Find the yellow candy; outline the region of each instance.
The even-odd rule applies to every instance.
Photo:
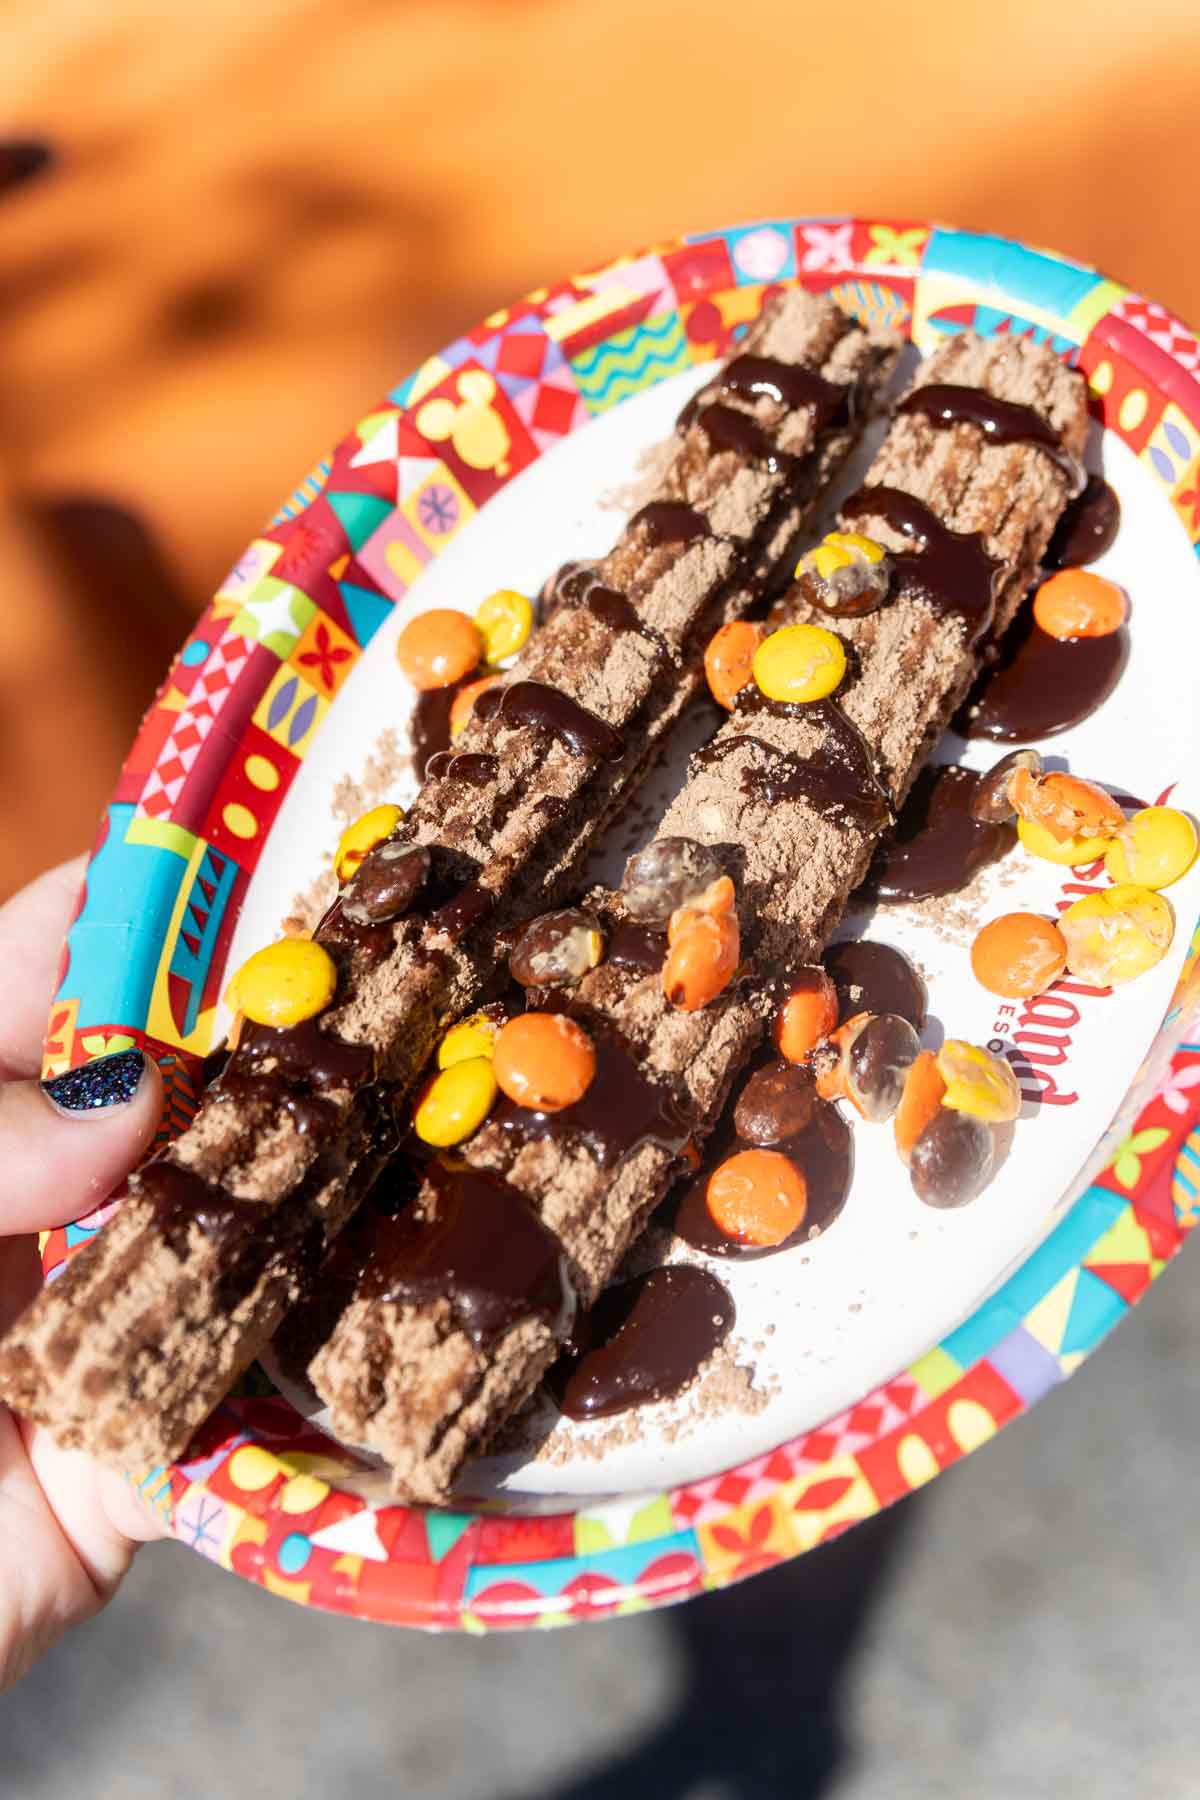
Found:
[[[826,542],[813,549],[803,561],[801,567],[812,567],[822,579],[828,580],[835,571],[849,565],[853,558],[849,553]]]
[[[530,600],[515,590],[501,589],[490,595],[476,610],[474,620],[483,638],[485,660],[489,663],[496,663],[515,654],[523,645],[532,628],[533,610]]]
[[[1065,911],[1058,922],[1068,948],[1067,967],[1071,974],[1095,986],[1120,986],[1160,963],[1171,943],[1174,925],[1171,905],[1157,892],[1138,884],[1121,884],[1081,898]]]
[[[837,689],[846,673],[846,657],[842,641],[835,633],[810,623],[782,627],[765,638],[753,656],[753,679],[768,698],[781,702],[810,702],[825,698]]]
[[[256,1023],[278,1028],[293,1026],[321,1012],[332,1001],[337,981],[336,967],[326,949],[310,939],[286,938],[254,953],[235,974],[226,992],[226,1003]]]
[[[1113,840],[1104,838],[1072,837],[1060,842],[1040,823],[1020,817],[1016,820],[1019,840],[1031,854],[1053,863],[1078,867],[1096,861],[1105,856]]]
[[[877,563],[883,560],[885,553],[883,546],[865,534],[854,532],[844,532],[836,531],[826,535],[824,542],[849,553],[849,560],[864,560],[870,563]]]
[[[486,1118],[498,1091],[490,1057],[476,1056],[455,1063],[434,1077],[417,1106],[414,1118],[415,1131],[422,1141],[434,1147],[445,1148],[461,1142],[472,1134]]]
[[[884,547],[863,534],[854,532],[831,532],[801,562],[800,569],[811,567],[824,580],[828,580],[836,570],[847,567],[856,562],[879,563],[885,555]]]
[[[1197,831],[1190,817],[1177,809],[1163,806],[1152,806],[1135,813],[1113,840],[1105,859],[1108,873],[1116,883],[1132,883],[1155,890],[1168,886],[1181,877],[1193,863],[1197,848]]]
[[[382,804],[370,810],[352,823],[341,835],[334,856],[335,872],[340,883],[346,882],[369,852],[389,837],[405,816],[401,808],[391,804]]]
[[[436,1054],[439,1069],[446,1069],[472,1058],[483,1057],[490,1059],[493,1053],[493,1041],[500,1026],[486,1014],[481,1012],[469,1017],[451,1028],[441,1040]]]
[[[1014,1074],[1007,1061],[978,1046],[962,1040],[948,1039],[936,1056],[937,1069],[946,1085],[941,1105],[989,1123],[1004,1123],[1018,1118],[1021,1105],[1021,1093]]]

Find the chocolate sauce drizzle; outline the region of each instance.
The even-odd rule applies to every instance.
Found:
[[[178,1249],[182,1248],[189,1224],[195,1224],[213,1244],[223,1249],[242,1239],[250,1240],[270,1215],[271,1208],[261,1202],[238,1199],[221,1186],[207,1182],[195,1172],[163,1159],[148,1163],[136,1176],[136,1191],[153,1205],[157,1223],[164,1237]]]
[[[668,947],[666,931],[629,920],[621,920],[609,933],[605,960],[609,963],[631,968],[647,973],[658,972],[664,963]]]
[[[614,632],[635,634],[646,640],[668,664],[678,665],[679,659],[662,634],[644,622],[627,596],[618,590],[604,585],[592,569],[583,568],[567,576],[561,590],[562,603],[588,611]]]
[[[486,690],[475,703],[475,716],[485,719],[497,718],[500,724],[510,728],[527,727],[543,731],[557,738],[574,756],[592,756],[606,760],[617,760],[624,752],[623,738],[610,726],[558,688],[532,680],[521,680],[509,685]]]
[[[868,940],[854,940],[833,945],[825,953],[824,964],[838,992],[840,1015],[844,1019],[863,1011],[894,1014],[906,1019],[919,1034],[924,1028],[929,998],[924,981],[907,956],[893,946]]]
[[[622,609],[631,607],[623,593],[603,585],[594,563],[582,563],[568,566],[555,592],[557,597],[565,606],[577,607],[585,605],[599,617],[604,617],[606,607],[614,613],[614,629],[635,628],[624,623],[625,615]],[[590,604],[593,595],[597,596],[596,606]]]
[[[367,969],[376,967],[390,955],[395,945],[394,922],[360,923],[346,918],[342,908],[341,896],[337,895],[317,925],[313,934],[318,942],[344,945],[356,951],[363,958]]]
[[[743,355],[727,366],[717,389],[705,388],[690,399],[679,415],[678,428],[683,431],[695,424],[705,431],[714,450],[732,451],[776,473],[795,475],[800,459],[777,448],[769,432],[750,414],[709,398],[702,406],[700,397],[717,392],[735,393],[753,398],[767,397],[790,410],[811,406],[816,430],[849,419],[853,396],[851,386],[830,381],[806,368],[768,357]],[[635,632],[650,642],[666,660],[678,665],[678,655],[659,633],[644,623],[626,595],[600,582],[592,566],[569,568],[556,584],[556,598],[564,604],[584,607],[615,631]],[[690,544],[713,534],[705,516],[690,504],[676,500],[656,500],[641,508],[630,520],[630,529],[641,528],[652,545]]]
[[[865,883],[871,895],[886,903],[904,903],[953,894],[965,886],[985,867],[999,858],[1017,842],[1015,828],[1009,823],[986,823],[973,818],[969,807],[980,778],[972,771],[952,764],[925,768],[917,779],[891,833],[878,848]]]
[[[466,885],[433,913],[429,922],[432,930],[443,933],[454,943],[458,943],[470,928],[489,915],[496,905],[496,895],[474,880]]]
[[[834,423],[849,423],[853,396],[852,385],[834,382],[801,365],[788,363],[766,356],[744,354],[735,358],[725,367],[720,390],[755,399],[765,397],[793,412],[805,406],[812,408],[814,428],[820,431]]]
[[[425,1172],[432,1199],[423,1216],[409,1210],[383,1224],[360,1291],[364,1299],[423,1307],[444,1298],[450,1303],[455,1324],[483,1351],[524,1318],[539,1318],[560,1338],[569,1328],[575,1303],[561,1246],[521,1193],[495,1174],[436,1159]]]
[[[749,1145],[738,1137],[730,1110],[708,1144],[701,1171],[666,1202],[665,1217],[677,1236],[696,1249],[720,1257],[761,1259],[820,1236],[840,1215],[849,1191],[853,1164],[852,1130],[833,1103],[820,1099],[814,1092],[811,1111],[803,1129],[770,1147],[793,1160],[804,1174],[807,1190],[807,1212],[797,1231],[779,1245],[767,1247],[741,1243],[724,1235],[713,1220],[706,1203],[707,1182],[718,1165]],[[779,1060],[770,1056],[757,1063],[754,1073],[777,1066]]]
[[[986,553],[979,533],[958,533],[949,528],[919,499],[889,485],[861,487],[842,504],[841,515],[846,522],[863,516],[880,517],[894,530],[917,541],[918,550],[893,553],[893,591],[922,596],[940,614],[960,617],[970,642],[974,643],[990,629],[994,615],[994,589],[1000,566]]]
[[[430,758],[449,749],[450,743],[450,712],[458,691],[467,681],[476,679],[474,672],[461,682],[442,688],[422,691],[418,694],[410,719],[410,732],[414,765],[418,775],[424,778]]]
[[[669,544],[690,544],[712,535],[710,526],[704,515],[686,502],[674,500],[657,500],[649,503],[636,512],[629,521],[629,530],[641,527],[652,546]]]
[[[711,396],[726,392],[755,399],[768,398],[791,412],[808,405],[812,410],[815,431],[850,422],[854,400],[854,385],[836,383],[807,368],[768,357],[744,353],[727,365],[715,384],[708,384],[691,397],[677,418],[677,430],[684,431],[698,424],[715,448],[735,451],[778,472],[794,468],[797,459],[777,449],[764,430],[751,415],[723,405]]]
[[[503,1098],[489,1119],[517,1144],[542,1139],[584,1143],[601,1167],[610,1168],[647,1141],[677,1156],[683,1149],[691,1133],[691,1121],[670,1093],[647,1077],[639,1059],[625,1039],[609,1025],[580,1007],[567,1007],[593,1039],[596,1055],[595,1073],[589,1088],[578,1103],[550,1114],[521,1107]]]
[[[433,755],[426,764],[425,774],[427,779],[443,779],[462,780],[475,787],[483,787],[491,784],[496,778],[498,771],[498,760],[493,754],[470,752],[453,753],[449,749]]]
[[[1064,448],[1059,432],[1031,406],[1003,400],[979,388],[954,384],[931,383],[914,389],[895,408],[898,415],[922,414],[937,426],[949,427],[964,421],[978,427],[989,441],[1001,446],[1023,443],[1034,445],[1049,455],[1069,482],[1073,496],[1083,492],[1086,479],[1081,463]]]
[[[273,1074],[244,1073],[234,1068],[227,1068],[221,1079],[220,1094],[240,1105],[264,1105],[281,1107],[291,1118],[298,1136],[322,1136],[336,1129],[340,1118],[339,1110],[333,1102],[316,1095],[288,1088]]]
[[[606,1289],[590,1311],[577,1320],[562,1356],[546,1379],[565,1416],[580,1421],[611,1416],[645,1403],[672,1397],[684,1390],[732,1329],[737,1314],[732,1297],[716,1276],[687,1264],[655,1269]]]
[[[1001,642],[998,661],[979,678],[954,724],[966,737],[1023,743],[1057,734],[1090,717],[1111,694],[1126,664],[1130,640],[1126,627],[1102,637],[1059,640],[1040,630],[1029,607],[1023,607]]]
[[[618,590],[594,582],[587,586],[580,605],[616,633],[626,632],[651,638],[651,632],[641,619],[631,601]],[[661,652],[664,648],[661,639],[655,637],[655,645]]]
[[[550,617],[563,602],[564,590],[572,578],[594,573],[597,566],[597,559],[575,559],[562,563],[546,581],[541,590],[540,598],[546,618]]]
[[[1097,560],[1115,542],[1120,522],[1120,503],[1113,489],[1097,473],[1088,476],[1083,492],[1075,498],[1059,520],[1044,559],[1045,566],[1050,569],[1085,566]]]
[[[276,1077],[281,1092],[288,1086],[306,1089],[354,1091],[375,1076],[375,1054],[370,1044],[348,1044],[321,1030],[316,1017],[282,1029],[248,1022],[243,1026],[238,1045],[227,1066],[227,1074]]]
[[[590,589],[584,601],[584,606],[613,631],[631,633],[639,636],[651,645],[665,664],[678,667],[681,660],[662,634],[643,620],[627,597],[613,589],[597,585]]]
[[[735,453],[775,474],[791,477],[797,472],[799,458],[779,449],[768,430],[751,415],[716,400],[698,408],[690,421],[704,431],[714,451]]]
[[[767,762],[753,764],[742,773],[742,791],[773,805],[786,800],[802,800],[830,818],[874,830],[890,822],[892,815],[888,798],[875,776],[870,751],[862,734],[836,703],[828,699],[792,707],[768,700],[755,688],[738,701],[738,714],[760,710],[808,717],[827,734],[821,750],[806,758],[796,756],[751,733],[716,738],[693,755],[693,765],[701,768],[724,757],[740,746],[750,744],[765,754]]]
[[[186,1255],[189,1227],[196,1226],[219,1255],[218,1304],[229,1310],[239,1305],[261,1280],[274,1280],[292,1299],[310,1288],[318,1272],[326,1241],[323,1223],[307,1196],[335,1173],[341,1173],[345,1158],[341,1152],[319,1157],[300,1193],[280,1207],[239,1198],[220,1185],[207,1182],[194,1171],[162,1158],[147,1165],[135,1176],[135,1189],[153,1208],[157,1233],[182,1257]],[[367,1167],[372,1178],[378,1165],[374,1158]]]

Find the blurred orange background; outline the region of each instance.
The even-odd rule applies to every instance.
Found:
[[[1200,148],[1195,1],[1009,0],[1008,6],[797,6],[793,0],[474,0],[209,0],[203,5],[0,3],[0,137],[45,139],[53,165],[0,196],[0,848],[0,893],[88,841],[138,717],[189,622],[249,538],[322,452],[421,357],[527,287],[637,244],[762,215],[852,212],[939,220],[1021,236],[1095,263],[1193,320],[1200,318],[1200,242],[1188,226]]]

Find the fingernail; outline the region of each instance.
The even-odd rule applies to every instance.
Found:
[[[137,1090],[146,1064],[141,1049],[134,1048],[104,1056],[42,1083],[43,1090],[55,1106],[68,1113],[95,1111],[130,1102]]]

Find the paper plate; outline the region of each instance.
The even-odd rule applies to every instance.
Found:
[[[225,967],[269,937],[332,840],[331,801],[339,777],[360,770],[380,727],[403,722],[408,699],[391,651],[401,623],[427,604],[472,606],[494,586],[536,586],[558,561],[606,548],[620,522],[601,497],[630,477],[638,450],[664,435],[681,402],[780,284],[826,290],[862,320],[897,326],[924,352],[959,330],[1034,335],[1088,374],[1098,421],[1093,452],[1122,498],[1123,530],[1103,565],[1133,596],[1132,658],[1120,686],[1096,715],[1049,747],[1123,791],[1197,808],[1195,683],[1200,650],[1200,344],[1170,313],[1089,269],[1012,243],[908,222],[825,219],[763,222],[660,246],[535,293],[491,318],[410,375],[317,466],[241,558],[183,648],[133,746],[98,840],[66,951],[45,1047],[48,1074],[135,1043],[156,1056],[166,1081],[168,1134],[186,1125],[217,1028]],[[463,1506],[434,1512],[389,1503],[381,1478],[255,1370],[199,1434],[185,1461],[133,1477],[176,1535],[212,1560],[293,1600],[395,1624],[472,1629],[565,1622],[687,1597],[800,1554],[930,1479],[1068,1376],[1158,1275],[1200,1214],[1200,1045],[1181,1041],[1196,1000],[1200,873],[1171,889],[1178,927],[1171,956],[1150,976],[1117,994],[1063,995],[1038,1017],[996,1005],[964,976],[964,943],[917,910],[883,917],[870,931],[915,953],[930,978],[932,1007],[953,1034],[1017,1044],[1033,1114],[990,1189],[958,1215],[921,1209],[879,1130],[857,1133],[855,1184],[844,1215],[820,1242],[763,1263],[720,1268],[738,1299],[738,1331],[767,1397],[758,1409],[693,1418],[684,1404],[649,1409],[635,1441],[608,1445],[601,1426],[575,1427],[550,1459],[492,1458],[468,1470]],[[1014,904],[1048,910],[1088,873],[1005,863],[993,879]],[[42,1257],[49,1278],[103,1222],[104,1212],[46,1236]],[[965,759],[986,767],[992,755],[972,744]]]

